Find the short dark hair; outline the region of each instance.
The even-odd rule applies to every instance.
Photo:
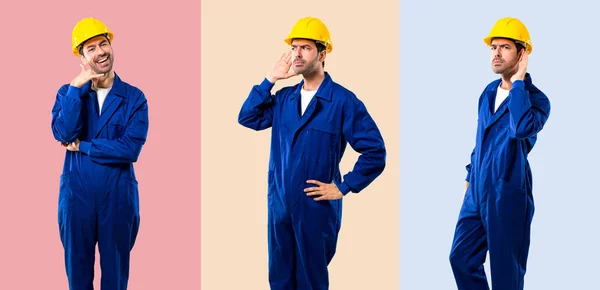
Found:
[[[84,55],[83,52],[83,48],[85,44],[86,43],[91,39],[97,36],[94,36],[82,42],[78,47],[79,54],[82,56]],[[104,33],[106,34],[96,35],[99,36],[104,36],[109,42],[110,44],[110,38],[109,40],[108,34]]]
[[[326,45],[323,43],[322,42],[311,39],[297,38],[295,38],[291,40],[301,39],[308,40],[314,42],[318,52],[319,54],[322,51],[326,50]],[[325,65],[325,61],[322,62],[323,68]]]

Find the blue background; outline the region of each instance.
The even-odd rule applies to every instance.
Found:
[[[400,5],[400,144],[401,150],[400,197],[400,285],[403,290],[427,289],[434,290],[456,289],[448,258],[456,223],[464,192],[465,168],[475,141],[478,99],[486,84],[500,77],[491,71],[489,48],[482,42],[497,20],[504,17],[517,17],[526,25],[531,35],[534,50],[529,58],[528,72],[532,75],[533,81],[550,99],[552,108],[550,116],[529,158],[533,173],[535,208],[525,289],[595,289],[600,271],[600,210],[600,191],[598,187],[600,158],[598,109],[600,105],[598,87],[600,72],[598,30],[600,26],[597,4],[593,1],[573,1],[553,3],[540,1],[433,1],[403,0]],[[490,280],[489,266],[486,261],[486,271]]]

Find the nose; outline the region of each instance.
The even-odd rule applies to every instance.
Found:
[[[97,56],[102,56],[106,54],[107,53],[106,49],[101,46],[100,45],[97,49]]]
[[[499,58],[501,57],[500,48],[496,48],[494,51],[494,56]]]

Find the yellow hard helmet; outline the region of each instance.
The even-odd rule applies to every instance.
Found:
[[[90,39],[97,36],[106,34],[110,43],[112,43],[114,36],[113,34],[104,23],[97,19],[92,17],[88,18],[84,18],[77,23],[73,29],[72,34],[72,51],[75,56],[80,56],[78,48],[81,44]]]
[[[289,45],[291,45],[293,39],[298,38],[309,39],[321,42],[326,46],[326,52],[329,53],[332,51],[333,46],[330,38],[330,34],[327,28],[322,21],[316,18],[312,17],[306,17],[297,21],[288,36],[284,41]]]
[[[530,54],[532,50],[532,46],[529,33],[525,25],[519,20],[515,18],[508,17],[498,20],[490,32],[487,37],[484,38],[484,42],[489,46],[491,43],[492,39],[497,37],[502,38],[506,38],[521,42],[525,45],[527,54]]]

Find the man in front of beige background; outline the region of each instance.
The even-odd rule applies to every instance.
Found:
[[[359,193],[375,180],[384,171],[386,160],[386,151],[383,139],[377,126],[364,105],[352,92],[333,81],[331,77],[324,69],[326,55],[332,51],[332,45],[328,29],[318,18],[308,17],[299,20],[285,40],[292,50],[283,54],[261,84],[254,86],[240,111],[238,120],[241,125],[257,131],[272,128],[271,147],[268,175],[268,219],[269,281],[271,289],[329,289],[328,266],[335,254],[342,213],[342,198],[349,192]],[[338,168],[348,143],[360,155],[353,169],[342,177]],[[300,74],[304,78],[296,85],[280,89],[273,95],[271,91],[276,81],[292,77]]]

